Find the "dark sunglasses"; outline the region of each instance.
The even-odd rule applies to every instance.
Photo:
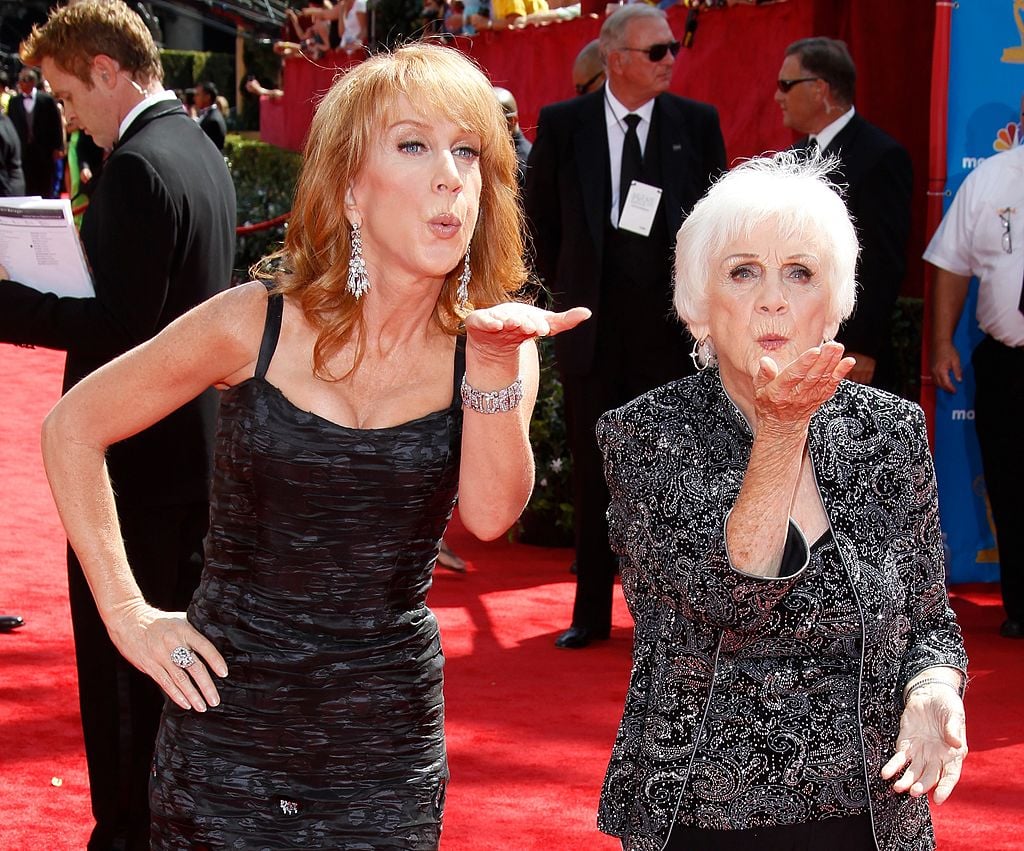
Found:
[[[640,52],[646,54],[648,59],[652,62],[660,62],[670,51],[673,57],[677,56],[681,48],[681,44],[678,40],[666,43],[654,44],[647,48],[638,48],[624,47],[619,49],[626,51]]]
[[[594,85],[605,73],[603,68],[583,84],[576,84],[575,88],[577,95],[583,95],[588,93],[592,85]]]
[[[806,82],[817,81],[821,79],[816,77],[804,77],[806,78],[786,79],[777,79],[777,87],[780,92],[785,93],[789,93],[792,88],[798,84]]]

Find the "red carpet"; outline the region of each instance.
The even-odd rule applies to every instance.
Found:
[[[567,623],[573,597],[568,552],[501,543],[481,544],[454,527],[448,541],[471,565],[466,576],[439,570],[430,599],[441,623],[448,663],[446,688],[451,781],[442,848],[446,851],[613,851],[619,843],[595,831],[593,813],[614,732],[629,669],[630,619],[619,597],[612,640],[583,652],[556,651],[552,639]],[[38,459],[38,426],[59,392],[62,355],[0,345],[0,581],[0,613],[24,614],[27,626],[0,639],[0,849],[83,849],[90,825],[87,785],[77,713],[77,701],[64,572],[64,542]],[[1010,642],[994,636],[1002,615],[996,590],[986,585],[953,589],[972,659],[972,682],[967,701],[971,751],[964,779],[951,800],[935,813],[940,848],[955,851],[999,851],[1024,848],[1024,718],[1024,642]]]

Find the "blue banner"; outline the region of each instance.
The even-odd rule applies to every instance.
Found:
[[[1024,4],[1010,0],[959,0],[952,12],[948,105],[946,209],[966,175],[983,159],[1021,144],[1021,98],[1024,93]],[[946,542],[949,582],[998,581],[998,557],[974,426],[974,380],[969,355],[983,336],[974,318],[978,282],[974,282],[954,339],[964,367],[964,379],[955,395],[936,389],[935,430],[936,460],[941,518]]]

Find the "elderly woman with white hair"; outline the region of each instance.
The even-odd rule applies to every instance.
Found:
[[[856,235],[840,196],[827,181],[828,163],[785,153],[748,161],[723,177],[696,206],[678,233],[675,305],[696,340],[697,375],[662,386],[603,416],[597,428],[611,494],[609,525],[613,549],[620,555],[624,591],[635,621],[634,660],[624,712],[603,791],[598,825],[631,849],[865,849],[916,851],[935,848],[926,795],[942,804],[957,782],[967,749],[962,694],[966,680],[966,654],[945,590],[935,482],[922,409],[909,401],[844,379],[854,363],[831,338],[855,305]]]

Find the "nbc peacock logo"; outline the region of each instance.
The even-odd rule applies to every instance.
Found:
[[[1021,143],[1021,125],[1016,122],[1010,122],[997,131],[995,140],[992,145],[993,150],[997,152],[1003,152],[1018,147]]]

